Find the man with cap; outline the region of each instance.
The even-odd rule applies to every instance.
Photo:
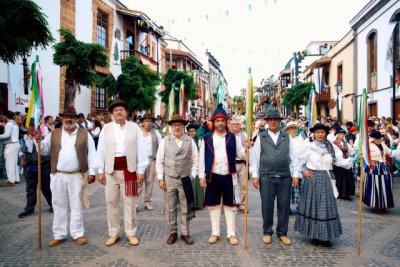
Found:
[[[128,107],[127,103],[119,99],[115,99],[108,108],[114,120],[112,122],[105,124],[100,134],[96,156],[96,164],[99,182],[105,186],[105,192],[107,211],[108,232],[109,237],[105,245],[110,246],[115,244],[119,238],[120,227],[119,204],[121,194],[123,199],[124,219],[125,232],[130,245],[136,246],[139,242],[136,236],[137,229],[136,212],[136,204],[138,200],[138,184],[143,181],[145,171],[148,165],[148,158],[140,130],[138,124],[127,121]]]
[[[70,107],[65,109],[62,115],[62,128],[58,128],[54,130],[41,141],[41,154],[44,156],[50,155],[50,167],[51,171],[50,180],[50,186],[52,194],[52,204],[54,211],[53,229],[54,239],[50,241],[49,246],[53,247],[62,243],[66,240],[68,232],[68,204],[70,207],[71,212],[70,219],[70,234],[79,246],[87,243],[84,233],[82,198],[84,194],[84,186],[85,182],[83,178],[88,171],[88,184],[95,182],[95,167],[94,163],[95,157],[95,147],[93,139],[87,131],[82,129],[77,128],[77,114],[74,108]],[[35,135],[36,140],[41,139],[42,135],[41,131],[37,131]],[[35,140],[35,145],[37,150],[38,143]]]
[[[176,114],[172,118],[168,123],[171,127],[171,134],[165,137],[160,143],[156,161],[157,177],[159,181],[159,185],[162,190],[166,190],[169,215],[169,229],[170,235],[166,243],[170,245],[175,243],[178,237],[178,225],[177,221],[178,215],[178,206],[179,212],[181,231],[181,239],[187,244],[193,244],[193,240],[190,236],[189,224],[189,220],[194,217],[193,203],[194,199],[191,180],[197,176],[198,170],[198,152],[197,147],[193,139],[184,134],[184,128],[188,123],[181,116]]]
[[[292,185],[297,188],[299,181],[299,169],[298,156],[294,144],[287,133],[279,130],[279,124],[282,118],[277,110],[270,110],[266,118],[267,122],[269,126],[268,131],[262,133],[256,141],[251,151],[250,164],[250,169],[253,179],[253,186],[260,191],[262,203],[263,231],[263,242],[268,245],[272,241],[271,237],[273,233],[273,220],[275,200],[277,198],[277,206],[278,222],[276,230],[279,240],[286,245],[290,245],[292,241],[287,237],[290,209],[290,198]]]
[[[245,150],[237,147],[236,135],[229,131],[227,126],[228,116],[222,105],[218,105],[211,119],[213,124],[213,131],[204,135],[200,150],[199,170],[200,184],[202,187],[206,187],[204,206],[209,207],[212,229],[212,233],[208,241],[211,245],[215,243],[220,239],[220,230],[221,198],[223,202],[225,218],[227,226],[227,237],[231,245],[238,245],[238,240],[235,233],[235,220],[237,208],[240,204],[236,165],[236,157],[243,158],[245,154]]]
[[[158,146],[162,138],[159,132],[154,130],[152,127],[152,125],[155,120],[151,113],[146,113],[140,120],[142,124],[141,131],[142,138],[148,157],[149,163],[145,171],[144,178],[144,182],[142,181],[138,186],[138,190],[139,200],[136,207],[138,207],[140,203],[140,197],[144,183],[145,187],[144,207],[148,210],[153,210],[154,208],[152,205],[152,197],[153,181],[156,174],[156,168],[155,168],[157,149],[158,151]]]

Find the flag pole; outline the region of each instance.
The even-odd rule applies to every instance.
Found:
[[[246,183],[245,200],[245,206],[244,217],[245,215],[244,222],[244,249],[247,249],[248,247],[247,229],[248,221],[248,189],[249,171],[249,149],[246,144],[246,174],[245,179]]]
[[[41,175],[41,139],[38,139],[37,142],[38,143],[37,150],[37,157],[38,175],[37,194],[38,215],[38,241],[39,249],[43,248],[42,247],[42,212],[41,193],[42,182]]]
[[[362,206],[363,190],[363,186],[364,168],[364,161],[362,157],[360,160],[360,170],[361,168],[360,175],[359,199],[359,205],[358,224],[358,234],[357,251],[357,255],[360,256],[361,244],[361,238],[362,220]]]

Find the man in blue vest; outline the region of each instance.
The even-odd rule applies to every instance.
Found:
[[[224,211],[227,227],[227,237],[231,245],[238,245],[238,240],[235,234],[235,219],[237,208],[240,204],[238,183],[236,172],[236,157],[242,158],[245,152],[243,148],[237,149],[236,135],[228,131],[227,125],[228,117],[226,111],[219,104],[211,119],[213,123],[212,131],[203,136],[200,151],[199,171],[200,185],[206,188],[205,196],[203,205],[209,208],[212,227],[212,233],[208,241],[211,244],[216,243],[220,238],[221,197],[223,199]]]
[[[292,185],[297,188],[299,181],[299,170],[298,157],[293,143],[290,139],[288,133],[279,130],[279,125],[282,118],[277,110],[270,110],[266,118],[267,122],[269,126],[268,130],[260,134],[251,150],[250,169],[253,179],[253,184],[255,188],[260,190],[262,204],[263,232],[264,234],[263,241],[266,245],[272,242],[271,237],[273,233],[273,220],[275,200],[277,198],[278,220],[276,231],[279,239],[284,245],[290,245],[292,241],[287,237],[290,209],[290,198]]]

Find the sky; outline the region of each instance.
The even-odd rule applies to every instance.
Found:
[[[276,77],[284,68],[294,51],[303,51],[311,41],[339,41],[350,29],[349,22],[368,2],[368,0],[121,0],[130,9],[143,11],[160,26],[161,25],[173,36],[183,41],[196,55],[203,62],[205,58],[205,52],[207,48],[217,59],[228,83],[228,89],[230,96],[240,95],[240,89],[247,87],[248,69],[252,69],[253,82],[255,86],[259,85],[263,78],[269,78],[272,74]]]

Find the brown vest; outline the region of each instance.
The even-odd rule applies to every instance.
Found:
[[[78,159],[80,171],[83,173],[87,172],[88,168],[88,144],[87,146],[88,138],[88,132],[83,129],[78,129],[77,134],[76,140],[75,147]],[[50,152],[51,158],[50,163],[51,161],[51,173],[53,174],[57,171],[57,167],[60,150],[62,149],[61,144],[62,132],[62,128],[58,128],[51,132],[51,147]]]
[[[192,164],[191,160],[192,156],[192,139],[188,136],[184,134],[182,147],[180,149],[178,146],[173,135],[165,136],[165,141],[164,170],[165,174],[171,177],[178,177],[183,178],[188,176],[191,174]]]

